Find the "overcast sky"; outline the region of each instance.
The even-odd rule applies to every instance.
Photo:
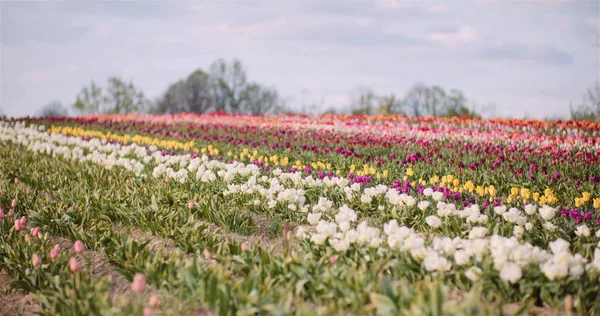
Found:
[[[206,2],[196,1],[165,1],[11,2],[1,1],[0,99],[2,110],[10,116],[34,115],[50,100],[58,100],[70,106],[81,88],[93,80],[103,85],[108,77],[114,75],[130,79],[152,99],[164,92],[169,85],[199,68],[208,69],[211,62],[219,58],[239,58],[248,70],[249,79],[275,88],[293,105],[323,99],[326,106],[342,107],[358,86],[369,86],[379,93],[403,94],[416,82],[463,90],[467,97],[481,105],[497,104],[487,115],[541,118],[569,114],[569,102],[578,102],[587,88],[600,78],[599,49],[600,9],[598,1],[331,1]]]

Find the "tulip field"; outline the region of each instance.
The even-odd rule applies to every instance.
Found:
[[[202,115],[108,115],[0,120],[0,315],[272,315],[485,315],[508,314],[553,315],[600,315],[600,124],[570,121],[500,120],[327,115],[321,116],[283,115],[256,116],[214,113]]]

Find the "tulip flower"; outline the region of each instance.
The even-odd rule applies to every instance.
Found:
[[[0,210],[0,220],[4,219],[5,215],[3,210],[1,208]]]
[[[75,254],[81,254],[85,251],[85,247],[82,241],[81,240],[77,240],[74,244],[73,246],[73,250]]]
[[[14,179],[14,183],[17,184],[19,184],[20,181],[19,180],[16,176]]]
[[[159,298],[155,295],[151,295],[148,301],[148,305],[153,308],[158,308],[160,306],[160,302]]]
[[[331,256],[330,259],[330,263],[332,264],[336,264],[337,260],[337,257],[335,256]]]
[[[190,210],[194,209],[195,206],[195,202],[191,201],[188,203],[188,209],[190,209]]]
[[[75,257],[71,257],[68,264],[69,265],[69,269],[73,272],[76,272],[80,270],[81,268],[78,262]]]
[[[25,226],[27,219],[25,216],[22,216],[20,219],[21,225],[24,226]]]
[[[17,231],[21,231],[23,229],[23,225],[19,219],[16,219],[14,222],[14,229]]]
[[[13,208],[17,208],[16,207],[18,204],[16,199],[13,199],[11,203],[11,207]]]
[[[31,231],[31,235],[34,237],[38,237],[39,239],[39,234],[40,228],[38,227],[34,227]]]
[[[39,266],[40,264],[41,266],[41,260],[38,254],[36,253],[35,252],[32,256],[32,265],[35,267]]]
[[[49,256],[52,260],[56,259],[58,257],[59,251],[59,250],[55,248],[50,251]]]
[[[131,289],[136,293],[140,293],[144,291],[146,284],[146,280],[144,275],[140,273],[136,273],[133,279],[133,281],[131,285]]]

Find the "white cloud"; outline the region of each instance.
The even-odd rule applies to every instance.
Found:
[[[387,0],[379,0],[375,1],[375,8],[380,10],[399,9],[411,8],[413,6],[411,2],[407,1]]]
[[[468,26],[461,26],[456,32],[440,33],[433,33],[429,34],[428,39],[431,41],[439,42],[446,45],[449,44],[453,44],[461,42],[468,42],[477,40],[477,35],[474,29]]]
[[[443,14],[448,13],[448,10],[446,6],[444,5],[434,5],[429,8],[429,12],[430,12],[434,14]]]
[[[371,21],[371,19],[367,18],[357,18],[355,21],[356,25],[358,26],[365,27],[370,25]]]

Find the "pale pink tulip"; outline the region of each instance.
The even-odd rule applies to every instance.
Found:
[[[19,184],[19,180],[16,176],[14,179],[14,183],[17,184]]]
[[[246,243],[242,243],[241,246],[241,250],[244,252],[248,251],[249,249],[248,245]]]
[[[331,256],[330,259],[330,263],[332,264],[336,264],[337,260],[337,257],[335,256]]]
[[[73,246],[73,250],[75,254],[81,254],[85,251],[85,247],[82,241],[81,240],[77,240],[74,244]]]
[[[23,229],[23,225],[20,220],[16,219],[14,223],[14,229],[17,231],[21,231]]]
[[[41,260],[38,254],[36,253],[35,252],[32,256],[32,265],[35,267],[39,266],[41,264]]]
[[[58,249],[52,249],[50,252],[49,256],[52,260],[56,259],[59,253]]]
[[[191,210],[195,207],[195,203],[192,201],[191,200],[188,204],[188,208]]]
[[[0,220],[4,219],[5,215],[3,210],[1,208],[0,210]]]
[[[133,281],[131,285],[132,290],[137,293],[139,293],[143,292],[146,285],[146,280],[144,275],[140,273],[136,273],[133,279]]]
[[[149,306],[153,308],[158,308],[160,306],[160,302],[159,298],[155,295],[151,295],[153,296],[150,296],[148,303]]]
[[[14,208],[16,208],[17,204],[18,204],[16,199],[13,199],[11,203],[11,207]]]
[[[26,216],[22,216],[20,219],[20,221],[23,227],[24,226],[25,226],[27,220]]]
[[[31,235],[34,237],[38,237],[39,239],[39,234],[40,228],[38,227],[34,227],[31,231]]]
[[[8,217],[13,217],[14,215],[14,210],[12,209],[10,209],[8,213],[7,212]]]
[[[81,268],[75,257],[71,257],[69,261],[69,268],[72,272],[76,272],[80,270]]]

